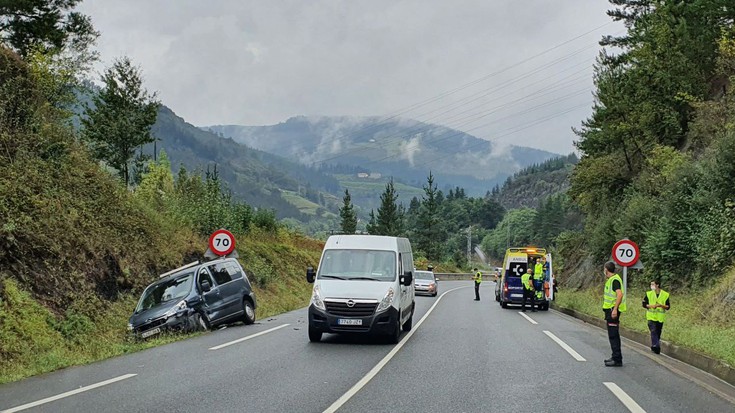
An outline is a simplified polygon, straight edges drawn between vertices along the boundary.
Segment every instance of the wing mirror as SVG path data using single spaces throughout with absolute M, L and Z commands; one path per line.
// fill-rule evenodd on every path
M 314 283 L 315 281 L 316 273 L 313 267 L 309 266 L 307 269 L 306 274 L 306 279 L 308 283 Z
M 413 279 L 412 272 L 410 271 L 406 271 L 400 278 L 400 284 L 405 286 L 409 286 L 412 285 Z

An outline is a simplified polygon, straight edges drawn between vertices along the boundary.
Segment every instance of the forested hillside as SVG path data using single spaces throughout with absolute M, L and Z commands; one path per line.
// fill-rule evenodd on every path
M 569 180 L 574 166 L 578 163 L 578 159 L 574 153 L 564 157 L 553 158 L 539 164 L 535 164 L 527 167 L 507 178 L 503 185 L 494 187 L 491 194 L 505 209 L 513 209 L 527 207 L 536 208 L 546 197 L 566 192 L 569 186 Z
M 730 0 L 664 1 L 638 1 L 614 0 L 610 16 L 627 24 L 628 32 L 619 37 L 607 36 L 601 42 L 610 48 L 599 56 L 595 72 L 596 100 L 592 116 L 581 124 L 577 146 L 583 157 L 573 173 L 569 194 L 586 216 L 584 231 L 566 239 L 559 245 L 568 264 L 567 273 L 571 282 L 578 286 L 598 271 L 582 264 L 607 260 L 614 240 L 627 236 L 642 245 L 642 260 L 646 266 L 644 278 L 659 277 L 671 286 L 693 286 L 709 284 L 734 262 L 735 254 L 735 172 L 735 94 L 732 81 L 735 74 L 735 8 Z

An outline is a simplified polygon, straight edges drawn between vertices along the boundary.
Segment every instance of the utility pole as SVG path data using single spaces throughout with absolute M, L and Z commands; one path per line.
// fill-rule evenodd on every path
M 471 224 L 467 229 L 467 257 L 468 265 L 471 265 Z

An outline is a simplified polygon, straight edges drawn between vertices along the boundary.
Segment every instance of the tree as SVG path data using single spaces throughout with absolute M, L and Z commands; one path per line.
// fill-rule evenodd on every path
M 403 217 L 402 208 L 399 208 L 397 201 L 398 196 L 395 190 L 392 177 L 387 184 L 385 190 L 381 196 L 381 204 L 377 212 L 376 224 L 374 233 L 378 235 L 398 236 L 402 234 L 403 230 Z
M 345 194 L 343 198 L 343 206 L 339 209 L 341 220 L 341 232 L 347 234 L 353 234 L 356 232 L 357 224 L 357 218 L 355 210 L 354 212 L 354 207 L 351 201 L 351 197 L 348 190 L 345 188 Z
M 26 57 L 35 49 L 39 49 L 46 51 L 70 48 L 79 51 L 87 50 L 100 34 L 94 30 L 90 17 L 73 10 L 82 0 L 5 0 L 0 2 L 0 42 L 10 45 L 22 56 Z
M 131 64 L 130 58 L 125 57 L 116 61 L 113 66 L 107 69 L 102 77 L 104 88 L 92 98 L 92 104 L 85 105 L 85 116 L 82 120 L 83 134 L 97 159 L 102 160 L 117 170 L 126 186 L 130 181 L 130 162 L 139 147 L 155 141 L 150 132 L 151 126 L 155 123 L 160 105 L 155 94 L 149 94 L 143 87 L 142 75 L 139 69 Z
M 439 206 L 436 199 L 437 193 L 437 187 L 434 181 L 433 175 L 431 171 L 427 179 L 427 184 L 423 187 L 425 194 L 422 199 L 419 209 L 419 216 L 416 225 L 417 248 L 423 252 L 429 260 L 437 260 L 441 258 L 442 252 L 441 244 L 443 232 L 441 226 L 439 214 Z M 450 196 L 453 191 L 450 190 Z

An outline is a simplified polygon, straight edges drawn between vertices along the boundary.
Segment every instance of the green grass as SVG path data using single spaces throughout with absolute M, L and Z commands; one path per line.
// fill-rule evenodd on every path
M 717 292 L 722 287 L 717 287 L 709 291 L 682 293 L 676 292 L 671 293 L 671 311 L 668 312 L 662 335 L 663 340 L 695 350 L 735 366 L 735 316 L 735 308 L 723 306 L 720 311 L 714 312 L 708 311 L 717 301 Z M 555 304 L 593 316 L 602 318 L 602 288 L 598 290 L 567 291 L 560 288 Z M 646 333 L 648 332 L 645 311 L 641 304 L 645 293 L 643 290 L 629 291 L 627 302 L 627 310 L 621 319 L 621 325 L 625 328 Z

